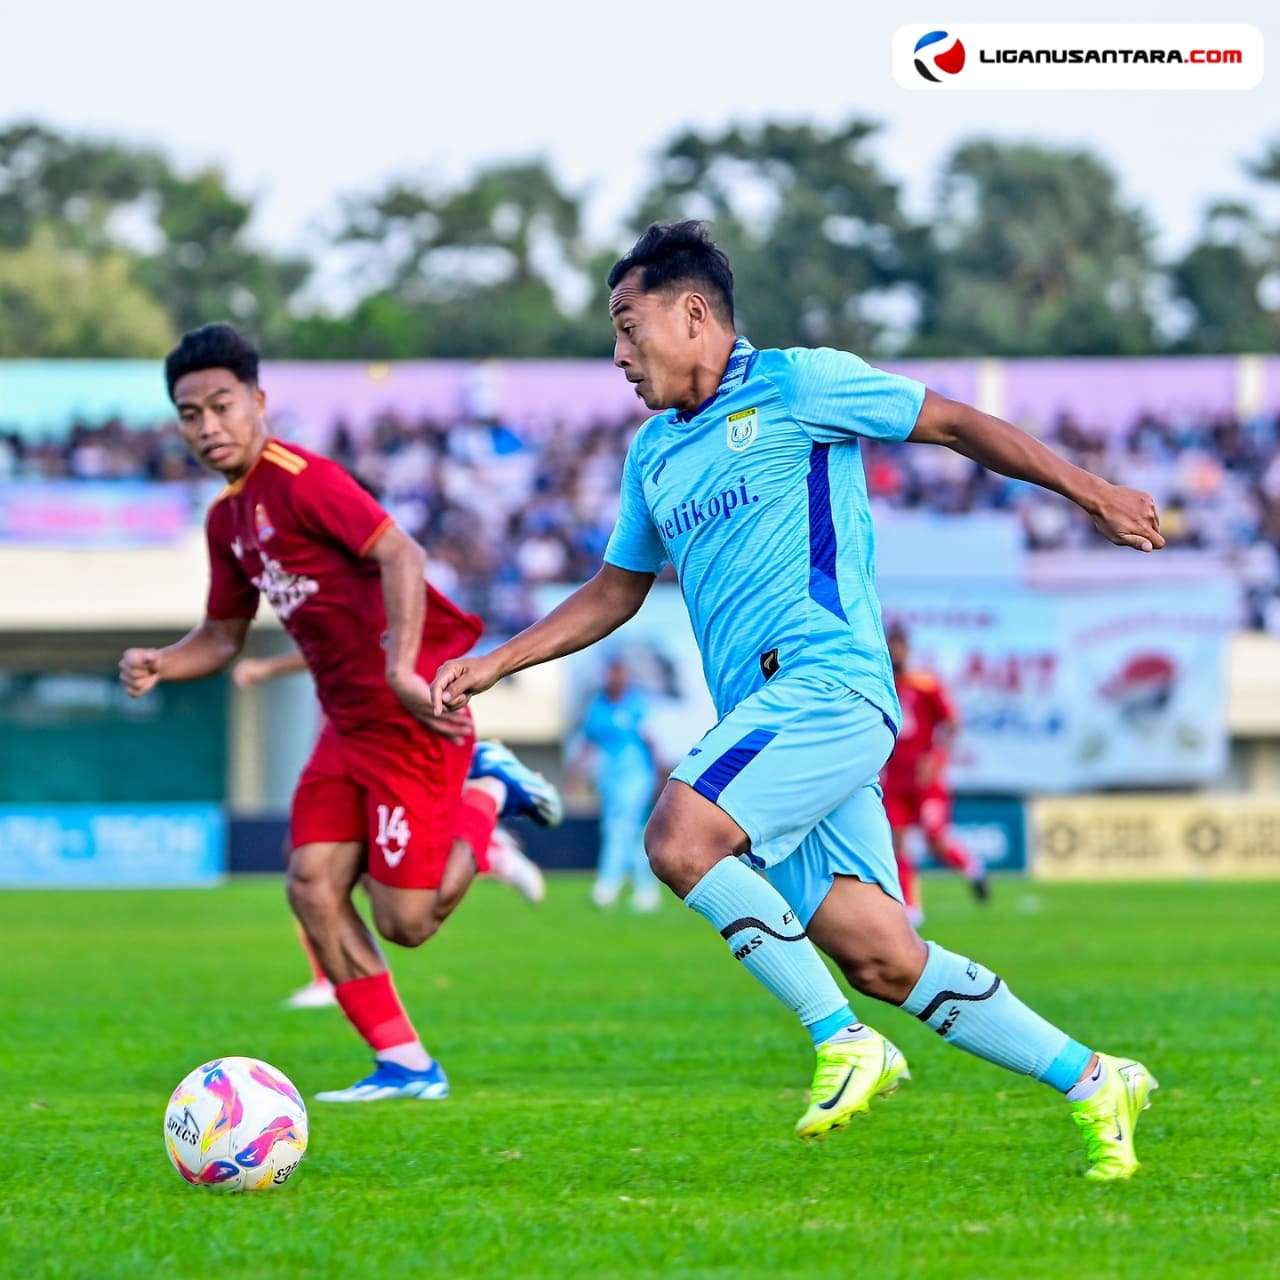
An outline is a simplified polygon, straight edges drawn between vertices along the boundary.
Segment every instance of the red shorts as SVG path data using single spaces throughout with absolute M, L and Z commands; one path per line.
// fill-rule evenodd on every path
M 355 733 L 341 733 L 326 723 L 294 792 L 291 814 L 291 842 L 294 849 L 305 844 L 356 841 L 367 845 L 367 871 L 373 880 L 398 888 L 436 889 L 440 884 L 455 834 L 461 794 L 470 768 L 474 742 L 470 737 L 459 745 L 416 725 L 394 723 Z
M 936 782 L 923 787 L 887 778 L 883 783 L 885 812 L 894 832 L 918 827 L 928 835 L 941 835 L 950 824 L 952 813 L 952 797 L 944 783 Z

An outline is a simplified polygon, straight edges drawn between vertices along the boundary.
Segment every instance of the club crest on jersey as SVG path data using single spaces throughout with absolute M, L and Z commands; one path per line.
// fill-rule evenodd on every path
M 250 579 L 266 597 L 282 622 L 286 621 L 309 597 L 318 591 L 319 585 L 316 580 L 289 572 L 282 564 L 259 549 L 262 566 L 261 572 Z
M 746 450 L 757 438 L 759 427 L 759 416 L 758 409 L 754 407 L 728 415 L 726 430 L 726 444 L 731 451 L 740 452 Z
M 274 535 L 275 530 L 270 522 L 270 518 L 263 504 L 259 503 L 255 506 L 254 517 L 259 544 L 268 540 Z

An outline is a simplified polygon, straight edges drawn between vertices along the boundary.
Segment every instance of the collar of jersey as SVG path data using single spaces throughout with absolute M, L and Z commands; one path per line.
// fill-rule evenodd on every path
M 265 455 L 267 446 L 274 442 L 278 444 L 282 443 L 273 436 L 268 436 L 263 448 L 250 466 L 240 478 L 228 484 L 217 496 L 216 502 L 241 492 L 250 477 L 262 461 Z
M 755 348 L 746 338 L 739 336 L 731 350 L 724 374 L 715 392 L 695 409 L 687 412 L 677 411 L 674 416 L 674 421 L 681 424 L 686 424 L 707 410 L 719 396 L 738 387 L 745 380 Z

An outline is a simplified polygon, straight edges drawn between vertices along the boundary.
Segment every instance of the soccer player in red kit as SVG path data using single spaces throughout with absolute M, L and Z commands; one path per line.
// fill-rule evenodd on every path
M 442 661 L 467 652 L 481 634 L 481 623 L 424 582 L 425 553 L 339 465 L 316 454 L 275 440 L 267 432 L 257 349 L 227 324 L 212 324 L 187 334 L 166 359 L 166 378 L 184 442 L 197 459 L 229 482 L 210 509 L 206 525 L 211 577 L 205 619 L 183 639 L 163 649 L 128 649 L 119 664 L 127 693 L 140 697 L 161 680 L 191 680 L 219 671 L 238 656 L 264 593 L 312 671 L 326 723 L 293 797 L 287 897 L 346 1015 L 375 1053 L 375 1071 L 349 1088 L 318 1095 L 324 1101 L 363 1101 L 391 1097 L 444 1098 L 449 1090 L 444 1071 L 425 1049 L 401 1003 L 381 951 L 352 902 L 352 891 L 364 873 L 377 931 L 392 943 L 415 948 L 432 936 L 462 898 L 479 868 L 509 788 L 501 774 L 466 783 L 475 742 L 469 717 L 434 715 L 429 681 Z
M 539 867 L 524 852 L 514 835 L 499 825 L 494 829 L 486 855 L 489 876 L 514 888 L 531 903 L 539 903 L 545 898 L 545 880 Z M 232 670 L 232 680 L 239 689 L 250 689 L 280 678 L 308 670 L 305 659 L 295 650 L 288 654 L 240 659 Z M 308 1009 L 332 1006 L 337 1003 L 332 984 L 324 972 L 304 932 L 298 927 L 299 938 L 312 974 L 312 980 L 289 996 L 283 1003 L 288 1009 Z M 562 812 L 559 794 L 539 775 L 532 775 L 545 786 L 548 813 L 530 815 L 547 825 L 557 825 Z M 486 755 L 494 750 L 506 751 L 500 742 L 477 743 L 471 766 L 471 778 L 491 776 L 493 771 L 485 769 Z
M 980 902 L 990 897 L 984 864 L 955 839 L 951 828 L 952 798 L 946 779 L 947 756 L 958 724 L 958 716 L 944 686 L 934 673 L 908 668 L 909 642 L 905 626 L 897 622 L 890 626 L 887 638 L 903 720 L 895 747 L 881 775 L 885 808 L 892 831 L 900 881 L 908 913 L 917 926 L 923 919 L 917 871 L 905 841 L 910 829 L 919 827 L 935 858 L 965 875 Z

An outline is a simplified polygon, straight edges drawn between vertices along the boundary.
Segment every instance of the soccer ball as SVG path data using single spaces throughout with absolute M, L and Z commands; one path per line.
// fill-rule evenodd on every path
M 250 1057 L 228 1057 L 211 1060 L 191 1072 L 175 1089 L 168 1102 L 164 1123 L 166 1149 L 173 1166 L 188 1183 L 223 1191 L 266 1190 L 284 1184 L 299 1164 L 309 1142 L 306 1106 L 294 1085 L 276 1068 Z

